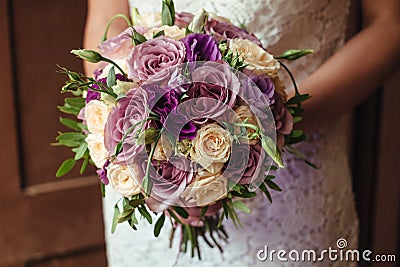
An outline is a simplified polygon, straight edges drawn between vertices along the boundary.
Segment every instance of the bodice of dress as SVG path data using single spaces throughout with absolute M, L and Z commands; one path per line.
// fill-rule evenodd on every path
M 285 169 L 278 170 L 276 182 L 282 188 L 283 192 L 272 192 L 273 204 L 261 196 L 253 199 L 247 203 L 253 214 L 239 214 L 245 228 L 237 229 L 229 222 L 224 223 L 230 235 L 229 243 L 224 244 L 225 252 L 221 255 L 217 249 L 210 249 L 203 244 L 203 261 L 199 262 L 186 255 L 179 257 L 176 266 L 311 266 L 311 263 L 264 263 L 257 260 L 256 253 L 266 245 L 273 249 L 327 249 L 334 246 L 339 238 L 346 238 L 349 247 L 357 247 L 357 231 L 358 223 L 354 203 L 348 159 L 348 136 L 350 127 L 347 120 L 342 119 L 328 124 L 329 126 L 310 136 L 308 140 L 298 146 L 308 159 L 318 165 L 319 169 L 315 170 L 306 165 L 303 161 L 284 152 Z M 242 23 L 259 37 L 264 47 L 274 54 L 278 54 L 288 49 L 299 48 L 312 48 L 315 52 L 311 55 L 288 64 L 294 74 L 297 81 L 301 81 L 314 71 L 344 43 L 350 0 L 174 0 L 176 11 L 196 12 L 201 8 L 228 18 L 236 24 Z M 165 226 L 159 238 L 154 238 L 152 234 L 153 227 L 141 222 L 138 232 L 133 231 L 128 225 L 119 225 L 115 234 L 110 234 L 113 206 L 119 197 L 107 186 L 107 196 L 104 202 L 104 216 L 108 259 L 110 267 L 135 266 L 171 266 L 176 258 L 177 243 L 172 250 L 168 248 L 168 226 Z M 162 0 L 130 0 L 130 4 L 138 8 L 140 12 L 160 11 Z M 312 263 L 312 266 L 352 266 L 348 263 L 324 263 Z M 282 76 L 284 80 L 289 81 L 288 77 Z

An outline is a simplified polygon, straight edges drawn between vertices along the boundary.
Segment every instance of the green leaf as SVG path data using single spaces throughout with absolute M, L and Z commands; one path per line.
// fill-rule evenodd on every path
M 141 205 L 143 206 L 139 206 L 138 209 L 141 215 L 147 220 L 149 224 L 152 224 L 152 218 L 150 214 L 145 207 L 146 206 Z
M 71 158 L 64 161 L 59 168 L 56 174 L 56 177 L 60 177 L 64 175 L 70 171 L 75 166 L 76 162 L 76 160 Z
M 147 39 L 141 34 L 137 32 L 135 28 L 132 28 L 133 32 L 133 35 L 131 37 L 134 44 L 137 45 L 141 44 L 147 41 Z
M 246 204 L 243 202 L 239 200 L 232 202 L 234 208 L 235 208 L 244 212 L 245 213 L 251 213 L 250 207 L 249 209 Z
M 310 54 L 314 52 L 312 49 L 305 49 L 301 50 L 297 49 L 290 49 L 292 50 L 288 50 L 281 54 L 282 55 L 275 56 L 275 59 L 280 59 L 295 60 L 300 58 L 306 55 Z
M 81 49 L 77 50 L 71 50 L 71 53 L 77 56 L 77 57 L 92 63 L 97 63 L 101 61 L 102 61 L 103 57 L 97 52 L 93 50 Z
M 279 167 L 283 168 L 284 166 L 279 149 L 271 138 L 263 135 L 261 141 L 262 147 L 265 151 L 274 161 Z
M 164 30 L 162 30 L 158 32 L 153 35 L 153 38 L 156 38 L 160 36 L 165 35 L 165 34 Z
M 209 207 L 210 206 L 205 206 L 203 207 L 202 207 L 200 216 L 201 218 L 204 217 Z
M 82 175 L 86 169 L 88 165 L 89 161 L 89 157 L 84 157 L 84 161 L 82 163 L 80 170 L 80 175 Z
M 262 183 L 259 187 L 260 189 L 266 196 L 270 202 L 271 204 L 272 202 L 272 198 L 270 194 L 268 189 L 264 183 Z
M 157 237 L 158 237 L 163 226 L 165 221 L 165 215 L 163 212 L 162 214 L 157 221 L 154 228 L 154 236 Z
M 141 132 L 138 138 L 137 143 L 139 145 L 148 145 L 153 143 L 156 141 L 157 141 L 160 130 L 158 129 L 153 128 L 149 128 L 144 131 Z
M 85 137 L 87 137 L 84 134 L 75 132 L 68 132 L 64 133 L 60 133 L 56 138 L 57 141 L 64 145 L 68 147 L 76 147 L 80 146 L 82 142 L 84 142 Z
M 172 210 L 168 209 L 167 208 L 167 212 L 171 215 L 170 216 L 174 218 L 174 219 L 177 223 L 182 224 L 182 222 L 176 215 Z
M 66 104 L 71 107 L 72 107 L 76 108 L 80 110 L 81 109 L 85 106 L 85 99 L 80 97 L 75 97 L 73 98 L 66 98 L 64 99 L 65 103 Z
M 162 5 L 161 19 L 163 25 L 173 26 L 175 21 L 175 13 L 174 4 L 172 0 L 163 0 Z
M 303 94 L 299 95 L 296 95 L 289 99 L 286 104 L 288 105 L 297 104 L 301 103 L 311 98 L 312 96 L 308 94 Z
M 135 212 L 133 212 L 131 216 L 131 223 L 136 224 L 138 224 L 138 221 L 136 217 Z
M 145 203 L 144 199 L 133 199 L 129 201 L 129 205 L 135 208 L 139 206 L 144 204 Z
M 120 223 L 130 220 L 132 213 L 133 211 L 134 213 L 134 209 L 132 207 L 131 209 L 125 210 L 118 216 L 118 218 L 117 222 Z
M 297 117 L 293 117 L 293 121 L 294 123 L 298 123 L 298 122 L 302 121 L 302 117 L 298 116 Z
M 72 107 L 64 105 L 65 106 L 57 106 L 58 110 L 66 114 L 69 114 L 77 116 L 79 114 L 80 110 L 81 109 L 79 109 Z
M 220 201 L 222 202 L 223 209 L 225 217 L 228 219 L 229 212 L 229 208 L 225 200 Z
M 183 208 L 179 206 L 174 206 L 174 210 L 182 217 L 186 219 L 190 216 L 189 215 L 187 211 Z
M 103 199 L 105 196 L 105 184 L 101 182 L 100 183 L 101 188 L 101 192 Z
M 112 88 L 112 86 L 116 85 L 116 80 L 117 82 L 115 71 L 115 67 L 113 67 L 115 66 L 111 67 L 108 73 L 107 78 L 107 86 L 110 88 Z
M 117 204 L 114 207 L 114 214 L 112 222 L 111 233 L 114 233 L 116 229 L 118 223 L 118 219 L 120 215 L 120 211 Z
M 301 130 L 293 130 L 290 135 L 292 136 L 290 137 L 297 138 L 303 135 L 303 131 Z
M 81 129 L 78 125 L 78 122 L 72 119 L 60 117 L 59 122 L 60 120 L 60 123 L 64 125 L 73 130 L 77 131 L 81 131 Z
M 88 144 L 84 141 L 83 141 L 78 148 L 76 152 L 75 159 L 76 160 L 78 160 L 82 158 L 86 152 L 88 148 Z
M 266 180 L 268 181 L 265 181 L 266 185 L 270 188 L 276 191 L 282 191 L 282 190 L 277 184 L 270 180 Z

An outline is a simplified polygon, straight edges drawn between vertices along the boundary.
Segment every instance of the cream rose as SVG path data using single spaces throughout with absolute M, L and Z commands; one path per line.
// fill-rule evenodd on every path
M 192 147 L 190 151 L 190 156 L 193 161 L 198 163 L 211 173 L 215 173 L 221 170 L 224 163 L 228 160 L 230 155 L 232 142 L 232 138 L 230 134 L 223 128 L 217 124 L 213 123 L 214 124 L 209 124 L 199 129 L 197 133 L 196 137 L 192 142 Z
M 93 100 L 88 103 L 87 104 L 85 108 L 85 118 L 86 122 L 89 132 L 93 133 L 94 134 L 103 134 L 104 132 L 104 128 L 110 109 L 104 102 L 97 100 Z
M 91 158 L 95 164 L 97 168 L 102 168 L 106 161 L 109 155 L 104 145 L 104 136 L 101 134 L 89 134 L 86 138 L 85 140 L 88 145 L 89 153 Z
M 107 176 L 112 186 L 117 193 L 122 195 L 126 197 L 129 197 L 140 193 L 140 187 L 136 180 L 132 176 L 132 171 L 126 166 L 121 166 L 116 164 L 110 163 L 107 169 Z
M 239 55 L 240 58 L 245 61 L 249 65 L 245 68 L 252 71 L 258 74 L 265 74 L 271 76 L 275 75 L 279 71 L 280 67 L 279 63 L 274 57 L 259 46 L 251 41 L 244 39 L 231 39 L 229 43 L 229 49 L 233 51 L 234 55 Z
M 140 15 L 135 9 L 135 12 L 132 12 L 132 18 L 134 25 L 139 27 L 150 28 L 157 27 L 162 25 L 161 16 L 161 12 L 144 12 Z
M 256 118 L 251 111 L 251 109 L 247 106 L 240 106 L 234 110 L 235 112 L 230 120 L 231 123 L 243 123 L 250 124 L 255 126 L 259 126 Z M 254 145 L 259 141 L 257 139 L 253 139 L 249 140 L 244 138 L 239 140 L 243 143 Z M 242 128 L 244 129 L 244 127 L 235 127 L 235 133 L 238 134 L 240 133 L 241 129 Z M 245 128 L 246 129 L 248 134 L 251 134 L 255 132 L 255 130 L 250 128 Z
M 181 196 L 189 205 L 193 204 L 197 206 L 204 206 L 212 204 L 221 199 L 225 198 L 227 195 L 227 190 L 228 180 L 223 176 L 219 173 L 217 174 L 213 174 L 206 171 L 200 171 L 197 175 L 195 179 L 185 190 Z
M 153 38 L 153 35 L 156 34 L 161 31 L 164 31 L 164 35 L 173 39 L 178 40 L 184 37 L 185 37 L 186 30 L 184 29 L 182 29 L 174 25 L 175 26 L 162 25 L 164 26 L 153 28 L 148 30 L 144 35 L 147 38 L 145 39 L 149 39 Z
M 157 160 L 161 161 L 169 159 L 172 155 L 173 154 L 173 150 L 172 145 L 168 139 L 165 135 L 162 135 L 155 149 L 153 157 L 156 161 Z

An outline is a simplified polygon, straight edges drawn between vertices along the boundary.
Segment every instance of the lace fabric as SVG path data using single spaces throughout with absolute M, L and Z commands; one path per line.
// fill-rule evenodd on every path
M 348 249 L 357 248 L 358 220 L 355 208 L 348 157 L 349 120 L 345 117 L 309 137 L 307 141 L 296 147 L 320 168 L 315 170 L 288 153 L 284 154 L 285 168 L 278 171 L 276 183 L 282 188 L 283 192 L 272 192 L 273 204 L 261 195 L 247 202 L 253 214 L 239 214 L 244 227 L 237 229 L 232 223 L 224 222 L 230 237 L 228 243 L 223 243 L 224 253 L 220 254 L 216 248 L 211 249 L 201 240 L 202 262 L 185 254 L 177 256 L 178 242 L 176 237 L 172 249 L 169 248 L 169 223 L 166 222 L 159 238 L 153 237 L 153 226 L 143 221 L 139 226 L 139 231 L 134 231 L 126 224 L 118 225 L 116 233 L 111 234 L 111 224 L 113 213 L 113 207 L 119 197 L 109 186 L 103 204 L 107 253 L 109 267 L 143 266 L 215 266 L 352 266 L 351 262 L 283 262 L 276 260 L 263 262 L 257 259 L 257 252 L 267 245 L 269 250 L 314 250 L 319 251 L 330 248 L 337 249 L 336 242 L 339 238 L 347 239 Z M 350 0 L 225 0 L 174 0 L 177 11 L 195 12 L 201 8 L 229 18 L 235 23 L 243 23 L 262 40 L 262 44 L 276 55 L 290 48 L 311 48 L 315 50 L 314 54 L 289 64 L 297 80 L 301 81 L 317 68 L 344 43 Z M 160 4 L 158 0 L 138 1 L 134 0 L 130 2 L 141 11 L 159 11 Z

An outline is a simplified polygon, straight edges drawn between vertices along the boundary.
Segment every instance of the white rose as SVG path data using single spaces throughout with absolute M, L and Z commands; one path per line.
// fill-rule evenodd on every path
M 161 31 L 164 31 L 164 35 L 173 39 L 178 40 L 184 37 L 185 37 L 186 30 L 184 29 L 182 29 L 174 25 L 175 26 L 162 25 L 164 26 L 153 28 L 148 30 L 144 35 L 147 38 L 145 39 L 149 39 L 153 38 L 153 35 L 156 34 Z
M 161 25 L 162 25 L 161 17 L 161 13 L 159 12 L 143 12 L 141 15 L 135 12 L 135 13 L 132 14 L 132 18 L 134 22 L 134 25 L 137 26 L 146 28 L 150 28 L 157 27 Z
M 228 160 L 230 155 L 232 142 L 232 138 L 230 134 L 223 128 L 217 124 L 213 123 L 204 126 L 198 130 L 196 137 L 192 142 L 192 148 L 191 146 L 190 154 L 192 161 L 199 163 L 202 166 L 208 171 L 214 173 L 220 171 L 224 163 Z
M 118 165 L 116 164 L 110 163 L 107 168 L 107 176 L 112 186 L 117 193 L 122 195 L 126 197 L 129 197 L 140 193 L 140 187 L 136 180 L 132 176 L 132 170 L 125 166 Z
M 231 118 L 230 117 L 230 122 L 233 123 L 243 123 L 250 124 L 258 127 L 258 123 L 256 118 L 253 114 L 251 110 L 248 106 L 241 106 L 234 110 L 235 112 Z M 240 127 L 236 127 L 235 130 L 235 134 L 240 134 L 241 130 L 241 128 L 247 130 L 247 134 L 251 134 L 255 133 L 255 129 Z M 240 141 L 244 143 L 253 145 L 257 143 L 259 141 L 256 139 L 250 139 L 252 140 L 244 139 L 240 139 Z
M 214 174 L 204 171 L 200 171 L 197 175 L 195 179 L 184 191 L 181 196 L 189 204 L 194 204 L 198 206 L 204 206 L 209 205 L 214 203 L 218 200 L 222 199 L 226 197 L 228 192 L 227 191 L 228 180 L 223 176 L 219 173 L 218 174 Z
M 240 59 L 245 61 L 247 64 L 246 69 L 253 71 L 258 74 L 266 74 L 270 76 L 276 75 L 280 68 L 280 65 L 278 61 L 274 59 L 273 55 L 272 55 L 267 52 L 262 48 L 256 44 L 248 40 L 244 39 L 231 39 L 229 43 L 229 49 L 233 51 L 234 55 L 239 55 Z
M 104 129 L 110 109 L 103 101 L 95 100 L 91 100 L 85 107 L 85 118 L 86 122 L 89 132 L 96 134 L 102 134 L 104 133 Z
M 104 142 L 104 136 L 101 134 L 89 134 L 86 138 L 85 140 L 88 145 L 89 153 L 90 156 L 97 168 L 102 168 L 106 161 L 109 155 L 108 152 L 105 147 Z

